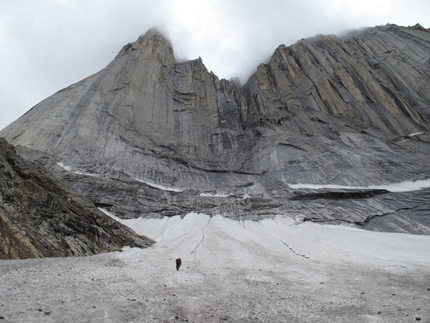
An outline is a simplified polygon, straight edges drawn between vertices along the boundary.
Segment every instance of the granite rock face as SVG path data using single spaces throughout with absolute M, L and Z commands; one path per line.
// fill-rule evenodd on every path
M 154 28 L 133 43 L 126 45 L 105 69 L 47 98 L 0 132 L 7 140 L 16 145 L 23 155 L 32 160 L 38 160 L 95 203 L 123 217 L 174 215 L 194 211 L 235 217 L 258 218 L 281 212 L 303 212 L 307 219 L 317 220 L 312 205 L 317 199 L 308 195 L 305 206 L 288 184 L 302 183 L 364 186 L 430 178 L 430 31 L 419 26 L 409 27 L 386 25 L 355 32 L 343 37 L 323 36 L 302 40 L 291 46 L 280 45 L 266 64 L 262 64 L 243 86 L 235 81 L 219 80 L 217 76 L 207 70 L 201 59 L 177 63 L 170 42 Z M 343 221 L 365 225 L 375 216 L 388 213 L 397 216 L 400 207 L 381 198 L 392 193 L 368 196 L 366 191 L 335 200 L 347 209 L 359 204 L 351 213 L 331 206 L 336 192 L 318 197 L 328 202 L 318 216 L 318 220 Z M 419 230 L 410 225 L 393 230 L 429 234 L 429 228 L 423 219 L 430 215 L 425 206 L 417 221 Z M 408 193 L 405 200 L 424 202 Z M 402 219 L 417 210 L 412 206 L 410 211 L 401 213 Z
M 124 246 L 147 247 L 154 243 L 151 239 L 136 234 L 132 230 L 109 217 L 95 207 L 93 203 L 71 190 L 41 166 L 29 163 L 15 153 L 15 149 L 2 138 L 0 138 L 0 240 L 0 259 L 18 259 L 40 257 L 73 256 L 91 255 L 102 252 L 117 250 Z

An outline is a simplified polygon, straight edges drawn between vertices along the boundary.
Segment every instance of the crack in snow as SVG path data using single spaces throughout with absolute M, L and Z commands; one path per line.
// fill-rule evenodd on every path
M 201 240 L 194 248 L 190 253 L 193 254 L 195 254 L 200 245 L 204 242 L 205 238 L 205 230 L 208 226 L 212 219 L 212 217 L 210 217 L 207 223 L 201 230 L 202 234 L 202 238 Z
M 277 239 L 293 253 L 294 255 L 302 257 L 306 259 L 310 259 L 309 258 L 308 256 L 297 253 L 292 247 L 281 238 L 274 235 L 269 228 L 265 227 L 261 222 L 258 222 L 261 226 L 267 230 L 269 234 L 270 235 L 276 239 Z
M 306 259 L 309 259 L 309 257 L 305 255 L 299 254 L 286 243 L 283 239 L 279 238 L 278 238 L 280 242 L 286 246 L 294 255 L 302 257 Z M 276 238 L 275 235 L 274 237 Z

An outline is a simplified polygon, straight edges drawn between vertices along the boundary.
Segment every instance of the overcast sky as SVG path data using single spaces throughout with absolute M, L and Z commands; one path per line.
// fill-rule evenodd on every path
M 0 129 L 5 127 L 39 102 L 57 91 L 94 73 L 106 66 L 126 43 L 132 42 L 154 25 L 171 39 L 177 59 L 193 59 L 201 56 L 206 67 L 221 78 L 238 77 L 244 82 L 260 63 L 265 62 L 279 44 L 291 45 L 300 39 L 321 34 L 340 34 L 348 30 L 390 23 L 407 26 L 419 23 L 426 28 L 430 28 L 430 0 L 201 0 L 0 0 Z

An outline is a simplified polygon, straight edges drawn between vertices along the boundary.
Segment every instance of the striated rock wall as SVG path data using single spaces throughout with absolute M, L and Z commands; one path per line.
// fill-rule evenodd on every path
M 313 155 L 327 154 L 329 160 L 339 159 L 343 176 L 338 177 L 337 182 L 367 184 L 375 180 L 391 180 L 377 170 L 363 169 L 365 163 L 378 163 L 381 159 L 363 154 L 363 143 L 373 142 L 384 154 L 380 157 L 387 160 L 400 145 L 392 145 L 393 139 L 419 133 L 414 139 L 428 142 L 429 118 L 429 52 L 430 32 L 417 26 L 407 28 L 388 25 L 383 27 L 370 28 L 345 37 L 321 36 L 301 41 L 289 47 L 278 47 L 269 62 L 260 66 L 243 87 L 232 81 L 220 80 L 205 68 L 200 58 L 192 61 L 176 63 L 170 43 L 156 30 L 151 30 L 135 42 L 124 47 L 113 62 L 100 72 L 56 93 L 36 106 L 0 133 L 13 143 L 52 154 L 59 160 L 99 171 L 102 166 L 123 171 L 129 175 L 159 180 L 160 176 L 189 186 L 190 181 L 181 182 L 182 173 L 196 173 L 191 178 L 205 186 L 206 178 L 196 170 L 213 171 L 228 171 L 258 174 L 270 171 L 282 171 L 293 182 L 326 182 L 334 177 L 323 175 L 332 171 L 319 166 Z M 353 157 L 342 153 L 351 145 L 364 160 L 361 164 Z M 302 165 L 298 173 L 296 166 Z
M 404 135 L 429 130 L 429 80 L 430 76 L 429 53 L 429 31 L 418 27 L 406 28 L 388 25 L 383 27 L 371 28 L 352 34 L 341 39 L 334 36 L 318 36 L 314 38 L 300 41 L 296 44 L 287 48 L 283 45 L 278 47 L 268 64 L 261 65 L 246 85 L 250 100 L 249 109 L 243 117 L 247 124 L 253 124 L 263 118 L 273 123 L 287 123 L 297 125 L 302 132 L 312 135 L 328 134 L 334 131 L 345 131 L 345 126 L 361 131 L 368 130 L 373 133 L 376 129 L 387 135 Z M 316 124 L 312 119 L 321 121 Z
M 119 151 L 123 153 L 122 159 L 129 157 L 132 161 L 135 154 L 152 154 L 173 155 L 197 161 L 208 162 L 226 160 L 224 132 L 216 129 L 220 127 L 229 131 L 242 131 L 236 106 L 228 103 L 235 100 L 230 93 L 236 86 L 226 81 L 219 81 L 215 75 L 208 72 L 200 59 L 183 63 L 176 64 L 171 46 L 167 40 L 155 30 L 150 30 L 145 36 L 141 37 L 134 43 L 124 47 L 113 62 L 100 72 L 66 89 L 60 91 L 33 108 L 22 118 L 2 132 L 16 144 L 70 158 L 75 154 L 80 155 L 78 160 L 87 157 L 94 159 L 108 159 L 117 158 Z M 36 132 L 36 136 L 30 139 L 29 132 Z
M 99 72 L 52 95 L 0 132 L 26 157 L 44 164 L 83 195 L 124 217 L 182 214 L 190 210 L 241 217 L 257 217 L 290 210 L 307 212 L 309 219 L 315 219 L 314 211 L 292 198 L 295 193 L 288 186 L 295 183 L 338 184 L 361 186 L 430 178 L 430 62 L 430 31 L 419 26 L 409 27 L 387 25 L 354 32 L 342 37 L 322 36 L 302 40 L 291 46 L 280 45 L 266 64 L 262 64 L 243 86 L 234 81 L 221 80 L 205 67 L 201 59 L 177 63 L 170 42 L 156 30 L 150 30 L 135 42 L 125 46 L 108 66 Z M 360 207 L 349 216 L 339 207 L 328 206 L 323 219 L 366 224 L 369 214 L 394 214 L 399 207 L 390 208 L 388 200 L 379 197 L 359 198 Z M 181 188 L 177 192 L 147 186 L 144 181 L 167 187 Z M 64 171 L 57 163 L 70 166 L 71 171 Z M 413 202 L 409 211 L 416 209 Z
M 147 247 L 154 243 L 151 239 L 138 235 L 131 230 L 101 212 L 88 200 L 73 192 L 41 166 L 29 163 L 17 155 L 12 145 L 8 144 L 4 139 L 0 137 L 0 259 L 18 259 L 38 257 L 73 256 L 91 255 L 102 252 L 117 250 L 124 246 Z

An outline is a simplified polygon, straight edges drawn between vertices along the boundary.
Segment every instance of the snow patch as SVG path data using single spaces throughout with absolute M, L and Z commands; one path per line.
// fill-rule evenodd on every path
M 248 194 L 244 194 L 243 199 L 243 200 L 247 199 L 251 199 L 251 196 Z
M 200 196 L 205 197 L 218 197 L 227 198 L 231 196 L 230 194 L 221 194 L 215 193 L 217 194 L 205 193 L 200 193 Z
M 80 175 L 88 176 L 93 177 L 97 177 L 101 176 L 99 174 L 91 173 L 85 173 L 80 171 L 76 171 L 73 173 Z
M 138 181 L 146 184 L 151 187 L 166 191 L 177 192 L 183 192 L 183 189 L 174 187 L 168 187 L 158 184 L 150 182 L 137 178 L 134 177 L 134 179 Z
M 407 181 L 399 183 L 395 183 L 387 185 L 380 185 L 378 186 L 374 185 L 368 187 L 370 188 L 378 188 L 385 189 L 392 192 L 404 192 L 415 191 L 423 189 L 428 188 L 430 187 L 430 179 L 426 179 L 428 180 Z
M 409 134 L 409 137 L 411 137 L 419 135 L 424 134 L 423 132 L 415 132 L 417 133 L 413 133 Z
M 293 189 L 320 189 L 324 188 L 333 189 L 383 189 L 387 190 L 391 192 L 406 192 L 419 190 L 424 189 L 430 187 L 430 178 L 425 180 L 407 181 L 403 182 L 384 185 L 372 185 L 367 187 L 359 186 L 349 186 L 326 184 L 327 185 L 311 184 L 289 184 L 288 186 Z
M 69 171 L 71 171 L 71 167 L 69 166 L 67 166 L 60 162 L 57 162 L 57 165 L 61 167 L 67 171 L 71 172 Z
M 75 171 L 74 173 L 76 174 L 88 176 L 94 177 L 98 177 L 99 175 L 100 174 L 88 173 L 84 173 L 80 171 Z M 72 167 L 70 166 L 68 166 L 60 162 L 57 162 L 57 165 L 61 167 L 67 171 L 71 172 L 72 171 Z

